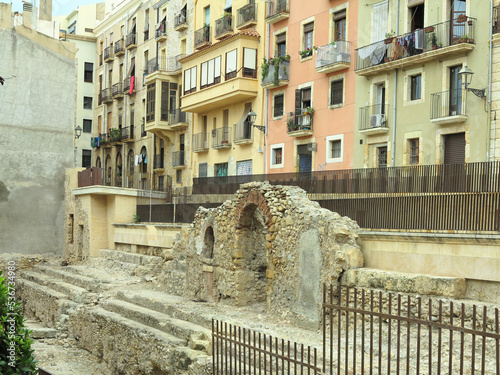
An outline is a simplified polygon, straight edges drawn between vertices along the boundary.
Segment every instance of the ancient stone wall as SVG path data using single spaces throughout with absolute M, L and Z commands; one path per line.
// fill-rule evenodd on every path
M 267 183 L 253 183 L 243 184 L 233 199 L 214 209 L 199 209 L 191 226 L 186 249 L 186 295 L 190 298 L 231 304 L 260 306 L 272 314 L 305 324 L 317 324 L 320 320 L 322 283 L 336 284 L 344 269 L 363 267 L 363 256 L 356 242 L 359 228 L 355 222 L 323 208 L 308 199 L 304 190 L 291 186 L 273 186 Z

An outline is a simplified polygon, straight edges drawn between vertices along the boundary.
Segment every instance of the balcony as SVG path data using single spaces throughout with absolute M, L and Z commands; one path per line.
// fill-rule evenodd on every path
M 317 48 L 315 55 L 316 57 L 316 72 L 327 74 L 349 68 L 350 65 L 351 43 L 347 41 L 335 41 L 330 44 Z
M 109 62 L 113 61 L 114 58 L 113 47 L 111 46 L 104 48 L 104 62 Z
M 134 94 L 136 93 L 137 79 L 135 76 L 134 77 L 130 77 L 126 78 L 123 82 L 123 93 L 127 95 Z M 130 92 L 130 88 L 132 84 L 132 80 L 134 84 L 133 83 L 132 92 Z M 131 79 L 134 78 L 133 80 Z
M 182 64 L 178 61 L 185 55 L 178 55 L 176 56 L 162 57 L 150 59 L 147 63 L 144 72 L 146 75 L 146 85 L 158 79 L 164 80 L 168 80 L 172 78 L 171 76 L 177 76 L 182 74 Z
M 500 32 L 500 5 L 498 5 L 493 8 L 493 15 L 492 32 L 493 34 L 498 33 Z
M 121 131 L 121 141 L 127 143 L 134 142 L 134 125 L 132 125 L 128 127 L 124 127 L 120 129 Z
M 474 40 L 474 31 L 475 19 L 464 15 L 455 19 L 416 30 L 412 32 L 386 39 L 357 49 L 357 58 L 356 73 L 361 76 L 369 76 L 389 72 L 397 68 L 407 68 L 420 65 L 425 62 L 444 59 L 456 55 L 463 55 L 475 49 Z
M 209 150 L 207 133 L 203 132 L 202 133 L 198 133 L 193 135 L 192 144 L 192 151 L 197 153 L 201 152 L 205 152 Z
M 100 147 L 105 147 L 103 148 L 109 147 L 111 146 L 109 136 L 108 138 L 108 134 L 104 133 L 103 134 L 99 134 L 99 141 Z
M 378 105 L 374 105 L 360 108 L 360 117 L 359 130 L 361 134 L 372 135 L 384 134 L 388 132 L 388 104 L 379 104 Z
M 99 66 L 102 66 L 103 64 L 103 54 L 101 54 L 103 53 L 99 54 Z
M 210 26 L 205 26 L 195 31 L 195 35 L 194 46 L 195 49 L 199 49 L 210 44 L 211 43 L 210 32 Z
M 285 19 L 289 18 L 290 13 L 288 0 L 272 0 L 266 4 L 266 21 L 271 24 L 273 24 Z
M 174 30 L 179 32 L 184 30 L 188 28 L 187 18 L 186 15 L 186 10 L 182 11 L 174 17 Z
M 237 10 L 237 28 L 242 29 L 257 25 L 257 3 L 250 3 L 242 7 Z
M 109 131 L 108 136 L 109 134 L 109 142 L 114 145 L 121 144 L 123 143 L 122 136 L 122 129 L 120 128 L 111 128 Z
M 231 148 L 231 139 L 230 130 L 232 130 L 228 127 L 221 127 L 223 128 L 219 128 L 212 130 L 212 148 L 215 149 L 220 149 Z
M 180 130 L 185 128 L 188 126 L 187 117 L 185 112 L 181 111 L 181 109 L 177 109 L 172 111 L 171 111 L 169 115 L 169 124 L 172 129 L 178 129 Z
M 263 75 L 261 84 L 263 89 L 269 89 L 288 85 L 289 81 L 289 61 L 283 60 L 278 61 L 278 66 L 276 66 L 276 63 L 270 63 L 267 72 L 265 72 L 263 67 Z M 275 58 L 274 61 L 280 58 Z M 276 70 L 278 71 L 276 75 Z
M 103 103 L 107 104 L 112 103 L 113 99 L 112 97 L 111 90 L 110 88 L 105 88 L 107 89 L 103 89 L 101 95 L 102 99 L 102 103 Z
M 175 168 L 184 168 L 185 166 L 185 152 L 183 151 L 176 151 L 172 153 L 172 167 Z
M 156 41 L 159 42 L 165 41 L 167 38 L 167 30 L 165 18 L 163 21 L 158 24 L 156 29 L 155 32 Z
M 231 14 L 227 14 L 220 18 L 215 21 L 215 38 L 217 39 L 221 39 L 233 33 L 233 18 Z
M 305 137 L 313 135 L 313 114 L 302 111 L 302 114 L 295 114 L 289 117 L 287 121 L 287 132 L 289 136 L 296 137 Z
M 158 155 L 154 155 L 154 159 L 153 168 L 155 172 L 162 171 L 164 170 L 164 155 L 162 154 Z
M 252 123 L 251 123 L 247 121 L 242 122 L 234 125 L 233 131 L 234 135 L 234 144 L 246 144 L 253 143 L 253 128 Z
M 119 99 L 124 97 L 123 88 L 123 84 L 124 83 L 120 82 L 115 84 L 112 86 L 112 95 L 113 99 Z
M 439 125 L 444 125 L 458 123 L 466 121 L 468 117 L 466 113 L 466 91 L 462 89 L 455 89 L 431 94 L 431 107 L 430 122 Z
M 124 40 L 122 37 L 120 40 L 116 41 L 114 48 L 114 54 L 117 58 L 118 57 L 125 54 L 124 44 Z
M 137 47 L 136 38 L 137 33 L 129 33 L 128 35 L 127 33 L 125 47 L 128 51 Z

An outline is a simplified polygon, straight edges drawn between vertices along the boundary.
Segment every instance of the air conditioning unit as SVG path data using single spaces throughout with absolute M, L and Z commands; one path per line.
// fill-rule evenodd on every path
M 385 114 L 376 114 L 370 116 L 370 127 L 372 128 L 381 127 L 385 125 L 386 121 Z
M 212 132 L 212 137 L 216 137 L 217 133 L 216 129 L 213 129 Z

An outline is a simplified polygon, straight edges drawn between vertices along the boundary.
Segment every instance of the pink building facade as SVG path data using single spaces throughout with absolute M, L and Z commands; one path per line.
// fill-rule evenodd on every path
M 266 20 L 270 24 L 270 61 L 262 65 L 261 87 L 268 89 L 268 118 L 266 154 L 267 173 L 281 173 L 347 169 L 353 168 L 353 160 L 355 85 L 356 80 L 354 55 L 357 37 L 357 2 L 341 1 L 320 1 L 274 0 L 268 5 L 266 12 Z

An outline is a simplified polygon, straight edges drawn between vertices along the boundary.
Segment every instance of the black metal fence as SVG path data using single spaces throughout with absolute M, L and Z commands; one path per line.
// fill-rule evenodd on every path
M 500 354 L 499 349 L 500 337 L 499 312 L 498 308 L 488 311 L 486 306 L 467 305 L 449 301 L 436 300 L 378 291 L 344 287 L 332 288 L 324 288 L 323 299 L 323 374 L 363 374 L 367 373 L 390 374 L 495 374 L 500 375 Z

